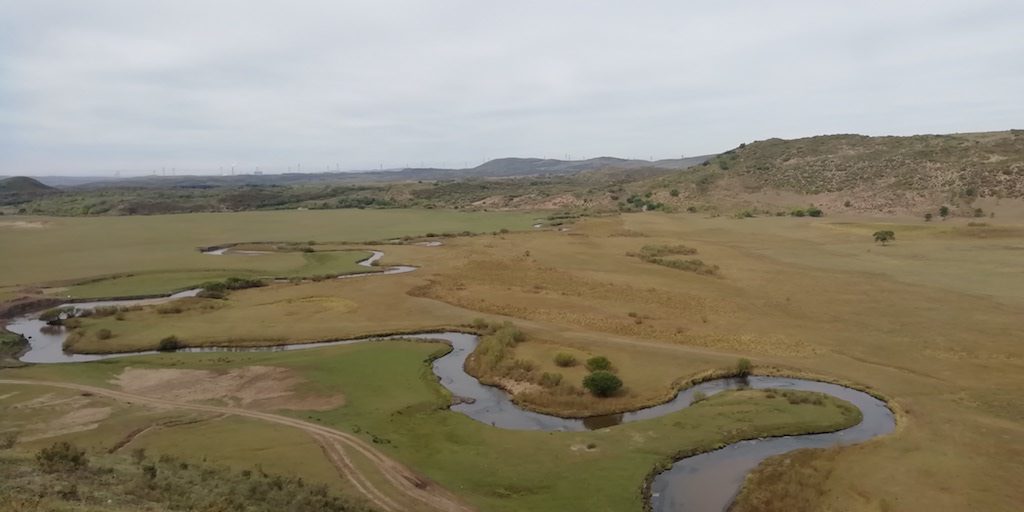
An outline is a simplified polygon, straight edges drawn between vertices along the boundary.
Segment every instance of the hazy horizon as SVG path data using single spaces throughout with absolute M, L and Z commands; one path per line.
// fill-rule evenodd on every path
M 174 168 L 180 174 L 263 172 L 317 172 L 429 167 L 463 168 L 501 157 L 662 159 L 719 152 L 753 140 L 847 133 L 882 135 L 992 131 L 1023 127 L 1024 39 L 1018 35 L 1024 4 L 1010 1 L 909 1 L 843 5 L 800 0 L 774 4 L 734 1 L 695 5 L 655 0 L 638 6 L 607 2 L 522 2 L 498 6 L 467 1 L 342 3 L 230 2 L 38 2 L 0 0 L 5 16 L 0 21 L 0 175 L 144 175 Z

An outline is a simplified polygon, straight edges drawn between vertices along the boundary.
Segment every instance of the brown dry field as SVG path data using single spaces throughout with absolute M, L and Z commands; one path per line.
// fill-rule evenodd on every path
M 516 348 L 516 355 L 577 381 L 583 370 L 555 368 L 553 354 L 566 351 L 585 357 L 598 354 L 610 357 L 629 389 L 621 397 L 578 406 L 613 409 L 657 402 L 671 395 L 679 382 L 747 356 L 760 368 L 777 367 L 860 384 L 892 399 L 902 420 L 896 434 L 812 458 L 818 480 L 809 509 L 865 511 L 886 510 L 1015 510 L 1024 500 L 1024 370 L 1024 349 L 1019 338 L 1024 326 L 1024 225 L 1001 219 L 970 228 L 966 220 L 926 223 L 916 219 L 701 218 L 695 215 L 635 214 L 585 220 L 566 230 L 448 239 L 442 247 L 388 246 L 383 264 L 415 264 L 422 268 L 410 274 L 272 287 L 238 292 L 218 308 L 192 308 L 178 315 L 160 315 L 153 311 L 131 312 L 123 322 L 109 318 L 86 321 L 86 330 L 108 326 L 115 336 L 103 343 L 85 336 L 78 348 L 99 351 L 151 346 L 164 335 L 175 334 L 191 344 L 294 342 L 456 326 L 478 317 L 513 320 L 530 338 Z M 626 254 L 648 244 L 686 244 L 700 251 L 695 257 L 722 267 L 719 276 L 705 276 L 645 263 Z M 793 483 L 764 477 L 758 500 L 774 492 L 792 492 Z M 898 240 L 886 248 L 871 243 L 872 231 L 893 228 Z

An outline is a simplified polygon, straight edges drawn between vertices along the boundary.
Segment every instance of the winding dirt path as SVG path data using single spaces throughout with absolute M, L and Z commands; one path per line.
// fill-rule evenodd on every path
M 451 512 L 473 512 L 471 508 L 447 490 L 380 452 L 356 436 L 324 426 L 285 416 L 244 409 L 182 402 L 118 391 L 110 389 L 67 382 L 13 379 L 0 379 L 0 385 L 25 385 L 54 387 L 92 393 L 128 403 L 246 417 L 299 429 L 310 435 L 319 443 L 338 472 L 351 481 L 355 487 L 377 506 L 387 511 L 402 512 L 408 510 Z M 386 488 L 378 488 L 364 472 L 367 468 L 357 468 L 348 454 L 354 452 L 362 455 L 372 466 L 371 470 L 381 475 L 376 481 L 386 483 Z

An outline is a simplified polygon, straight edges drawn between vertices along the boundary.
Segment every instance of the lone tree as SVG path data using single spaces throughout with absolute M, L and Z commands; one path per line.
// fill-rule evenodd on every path
M 598 370 L 587 375 L 583 380 L 583 386 L 596 396 L 603 397 L 611 396 L 622 387 L 623 383 L 620 378 L 608 371 L 602 370 Z
M 950 210 L 948 206 L 944 205 L 940 207 L 939 212 L 940 217 L 944 220 L 949 216 Z
M 884 246 L 889 242 L 895 240 L 895 235 L 893 231 L 889 230 L 879 230 L 881 231 L 876 231 L 873 235 L 875 242 L 880 243 Z

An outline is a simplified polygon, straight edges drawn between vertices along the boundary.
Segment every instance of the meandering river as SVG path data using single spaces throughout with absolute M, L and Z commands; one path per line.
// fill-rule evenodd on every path
M 585 419 L 567 419 L 525 410 L 517 406 L 503 390 L 482 384 L 464 371 L 465 360 L 477 346 L 478 336 L 456 332 L 441 332 L 374 338 L 366 338 L 255 348 L 229 347 L 186 348 L 187 352 L 231 351 L 290 351 L 399 338 L 434 339 L 443 340 L 452 345 L 451 352 L 433 362 L 433 370 L 442 385 L 459 398 L 451 409 L 497 428 L 517 430 L 576 431 L 600 428 L 657 417 L 689 407 L 697 391 L 709 396 L 722 391 L 742 387 L 787 389 L 822 392 L 850 402 L 861 410 L 864 419 L 857 425 L 834 433 L 794 436 L 743 441 L 718 450 L 682 459 L 657 476 L 651 484 L 651 508 L 658 512 L 721 512 L 728 508 L 741 487 L 745 476 L 765 458 L 803 448 L 816 448 L 857 443 L 892 431 L 895 427 L 894 415 L 883 402 L 863 392 L 842 386 L 803 379 L 753 376 L 747 379 L 720 379 L 706 382 L 679 392 L 674 399 L 663 404 L 623 414 Z M 31 346 L 21 361 L 36 363 L 76 363 L 126 356 L 158 353 L 153 351 L 98 355 L 65 353 L 62 348 L 66 333 L 62 327 L 47 326 L 35 314 L 18 318 L 8 324 L 7 330 L 26 336 Z M 119 301 L 102 301 L 68 304 L 83 309 L 116 305 L 155 304 L 195 295 L 196 289 L 162 298 Z M 368 275 L 409 272 L 416 267 L 392 267 L 382 272 L 359 274 Z M 361 263 L 369 267 L 383 255 L 377 251 Z

